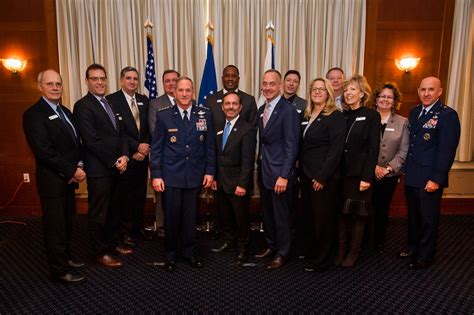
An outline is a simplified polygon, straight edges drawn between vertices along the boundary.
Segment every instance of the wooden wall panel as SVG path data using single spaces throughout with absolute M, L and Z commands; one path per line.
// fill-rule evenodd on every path
M 6 209 L 0 209 L 0 214 L 40 214 L 39 200 L 34 185 L 34 159 L 26 143 L 21 126 L 22 112 L 40 97 L 36 85 L 36 76 L 38 72 L 47 68 L 58 68 L 57 42 L 54 0 L 3 0 L 0 15 L 0 58 L 16 56 L 29 60 L 27 67 L 20 77 L 12 78 L 9 72 L 0 65 L 0 105 L 2 109 L 0 119 L 0 206 L 7 202 L 20 184 L 23 173 L 30 173 L 33 183 L 21 185 L 16 198 Z M 416 90 L 421 78 L 428 75 L 439 75 L 443 82 L 446 82 L 449 60 L 452 22 L 454 9 L 454 0 L 398 0 L 367 0 L 367 23 L 365 65 L 364 73 L 371 84 L 388 80 L 394 80 L 399 84 L 404 95 L 404 105 L 401 113 L 406 115 L 411 107 L 418 101 Z M 409 74 L 404 74 L 395 67 L 393 60 L 406 53 L 413 53 L 422 58 L 419 67 Z M 403 192 L 399 189 L 394 202 L 394 214 L 403 215 L 405 210 Z M 85 199 L 79 199 L 80 211 L 85 211 Z M 149 202 L 146 209 L 153 211 Z
M 35 186 L 34 173 L 35 166 L 34 159 L 24 137 L 22 126 L 22 113 L 39 98 L 40 94 L 37 88 L 36 77 L 39 72 L 47 68 L 58 68 L 57 37 L 56 32 L 54 0 L 39 1 L 35 0 L 3 0 L 0 12 L 0 58 L 18 57 L 28 60 L 27 68 L 18 77 L 12 77 L 10 72 L 0 65 L 0 105 L 1 111 L 0 122 L 0 207 L 9 201 L 17 189 L 16 198 L 5 208 L 0 208 L 0 214 L 33 215 L 40 215 L 40 206 Z M 30 173 L 31 183 L 22 183 L 22 173 Z
M 372 87 L 385 81 L 394 81 L 398 83 L 403 94 L 404 98 L 401 114 L 405 116 L 418 101 L 417 88 L 422 78 L 433 75 L 440 77 L 443 83 L 446 83 L 449 59 L 452 23 L 454 11 L 454 1 L 450 0 L 433 1 L 429 0 L 401 0 L 396 2 L 388 0 L 367 0 L 367 25 L 365 63 L 364 73 Z M 421 57 L 421 61 L 417 68 L 410 73 L 406 74 L 396 68 L 394 60 L 405 56 Z

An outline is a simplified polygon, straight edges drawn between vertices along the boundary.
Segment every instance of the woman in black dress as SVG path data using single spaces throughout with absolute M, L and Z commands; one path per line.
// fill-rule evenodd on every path
M 354 75 L 344 83 L 344 114 L 346 121 L 346 132 L 342 163 L 343 172 L 342 191 L 342 197 L 343 201 L 341 214 L 338 221 L 339 243 L 338 255 L 335 264 L 344 267 L 352 267 L 359 257 L 360 247 L 366 222 L 370 213 L 372 186 L 379 149 L 380 135 L 380 116 L 378 112 L 366 107 L 371 91 L 370 87 L 364 77 L 359 75 Z
M 340 170 L 340 163 L 344 144 L 345 130 L 345 122 L 343 114 L 337 110 L 334 93 L 331 83 L 327 79 L 321 78 L 315 78 L 310 85 L 309 99 L 302 123 L 302 137 L 300 155 L 301 179 L 302 195 L 304 207 L 306 231 L 305 235 L 306 241 L 305 251 L 308 264 L 305 270 L 309 272 L 314 271 L 324 271 L 334 265 L 334 259 L 336 240 L 337 201 L 339 192 Z

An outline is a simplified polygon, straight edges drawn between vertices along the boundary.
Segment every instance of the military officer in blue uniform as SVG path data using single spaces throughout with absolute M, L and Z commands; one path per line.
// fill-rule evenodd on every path
M 202 268 L 202 261 L 194 255 L 193 248 L 195 240 L 195 230 L 198 196 L 202 187 L 209 188 L 212 184 L 215 171 L 215 162 L 214 131 L 211 113 L 208 108 L 193 105 L 193 99 L 194 89 L 192 80 L 187 77 L 181 77 L 177 80 L 175 89 L 176 106 L 168 107 L 161 110 L 156 114 L 155 130 L 152 138 L 150 166 L 153 190 L 163 193 L 163 199 L 166 261 L 165 266 L 166 270 L 173 272 L 176 268 L 176 261 L 180 248 L 183 259 L 195 268 Z
M 422 269 L 427 267 L 433 262 L 436 248 L 440 211 L 440 205 L 444 187 L 448 187 L 448 173 L 453 163 L 460 135 L 460 125 L 458 116 L 455 110 L 443 104 L 439 99 L 442 89 L 440 80 L 435 77 L 427 77 L 422 80 L 417 92 L 422 103 L 411 110 L 409 117 L 409 135 L 410 139 L 409 150 L 406 162 L 405 178 L 404 182 L 408 209 L 408 250 L 400 252 L 400 257 L 410 257 L 410 269 Z

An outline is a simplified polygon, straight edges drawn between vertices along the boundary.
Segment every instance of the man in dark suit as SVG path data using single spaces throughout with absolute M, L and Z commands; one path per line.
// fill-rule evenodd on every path
M 123 240 L 124 244 L 134 247 L 138 238 L 146 238 L 144 227 L 144 210 L 146 198 L 150 144 L 151 139 L 148 124 L 148 113 L 149 102 L 147 97 L 138 93 L 139 75 L 137 69 L 132 67 L 126 67 L 121 70 L 120 77 L 121 90 L 107 96 L 107 99 L 111 105 L 122 118 L 121 122 L 123 127 L 123 131 L 127 138 L 129 151 L 128 156 L 131 157 L 123 177 L 126 179 L 127 195 L 127 203 L 122 207 L 123 211 L 121 218 L 122 224 L 121 224 Z
M 407 158 L 404 183 L 408 209 L 408 250 L 400 252 L 400 257 L 410 257 L 410 269 L 423 269 L 429 267 L 435 257 L 441 202 L 444 187 L 448 187 L 448 174 L 454 160 L 460 135 L 460 123 L 456 111 L 442 103 L 439 98 L 442 93 L 441 81 L 435 77 L 427 77 L 422 80 L 417 92 L 422 103 L 411 110 L 409 117 L 409 132 L 410 144 Z
M 78 182 L 82 182 L 86 175 L 82 168 L 81 151 L 79 132 L 71 113 L 66 107 L 60 104 L 63 89 L 61 76 L 55 70 L 47 70 L 40 73 L 38 77 L 38 86 L 42 96 L 37 103 L 30 107 L 23 115 L 23 127 L 26 138 L 35 157 L 36 165 L 36 184 L 41 204 L 43 216 L 43 233 L 45 248 L 52 279 L 67 283 L 81 282 L 85 277 L 76 274 L 71 270 L 85 266 L 83 262 L 76 262 L 71 259 L 70 248 L 70 241 L 72 226 L 72 218 L 75 212 L 75 190 L 78 186 Z
M 225 129 L 216 131 L 217 173 L 216 171 L 216 180 L 213 184 L 213 189 L 217 190 L 217 199 L 219 215 L 221 220 L 224 242 L 220 247 L 212 249 L 213 252 L 221 252 L 238 246 L 238 262 L 243 263 L 247 260 L 250 231 L 249 210 L 250 193 L 253 182 L 253 174 L 255 158 L 256 138 L 256 130 L 253 125 L 241 119 L 239 115 L 242 105 L 238 93 L 231 91 L 224 95 L 222 109 L 226 117 Z
M 267 70 L 263 76 L 262 91 L 267 103 L 258 110 L 259 146 L 258 169 L 264 219 L 265 234 L 268 248 L 254 257 L 259 258 L 274 257 L 267 267 L 270 270 L 282 267 L 286 262 L 289 256 L 291 240 L 291 217 L 290 213 L 292 191 L 295 180 L 295 162 L 298 150 L 300 120 L 296 111 L 280 94 L 282 83 L 281 74 L 275 70 Z
M 211 187 L 215 170 L 215 159 L 214 130 L 210 111 L 206 108 L 193 105 L 193 99 L 194 89 L 192 80 L 187 77 L 182 77 L 177 80 L 175 93 L 176 101 L 176 106 L 166 108 L 158 112 L 154 135 L 152 140 L 150 169 L 153 189 L 163 193 L 163 206 L 165 213 L 165 242 L 166 260 L 165 267 L 167 271 L 174 271 L 176 267 L 176 261 L 180 244 L 183 257 L 193 268 L 202 268 L 202 261 L 194 255 L 195 230 L 198 196 L 202 187 L 207 188 Z
M 155 129 L 156 115 L 158 111 L 164 108 L 170 107 L 176 104 L 174 95 L 176 87 L 176 82 L 180 75 L 177 71 L 170 69 L 163 71 L 162 80 L 164 94 L 155 99 L 150 101 L 148 120 L 149 124 L 150 133 L 153 139 L 153 134 Z M 155 199 L 156 203 L 155 214 L 155 223 L 158 233 L 163 234 L 164 217 L 164 213 L 162 205 L 162 197 L 160 192 L 155 191 Z
M 307 103 L 306 99 L 301 98 L 297 94 L 300 85 L 301 77 L 300 73 L 296 70 L 289 70 L 284 74 L 283 87 L 283 96 L 287 101 L 290 104 L 294 107 L 297 112 L 299 116 L 302 122 L 304 118 L 304 114 L 306 107 Z M 298 221 L 304 220 L 300 214 L 300 204 L 299 200 L 300 190 L 301 190 L 299 177 L 292 191 L 291 207 L 293 210 L 291 214 L 292 228 L 292 234 L 295 235 L 297 230 Z M 299 174 L 298 169 L 295 174 Z
M 289 70 L 284 74 L 283 87 L 283 95 L 286 100 L 292 105 L 293 105 L 297 112 L 302 118 L 304 114 L 306 107 L 307 103 L 306 99 L 302 98 L 297 95 L 298 90 L 300 85 L 301 77 L 300 73 L 296 70 Z
M 104 67 L 98 64 L 91 64 L 86 71 L 86 82 L 88 89 L 88 93 L 74 104 L 74 115 L 81 134 L 84 148 L 84 166 L 87 173 L 87 183 L 89 208 L 88 213 L 88 224 L 93 254 L 99 263 L 106 267 L 117 268 L 122 266 L 121 261 L 110 255 L 114 252 L 121 254 L 131 254 L 131 249 L 118 245 L 118 228 L 120 217 L 120 209 L 124 203 L 124 195 L 120 177 L 127 168 L 129 150 L 127 140 L 121 128 L 122 117 L 113 109 L 105 97 L 107 85 L 107 75 Z
M 205 106 L 211 109 L 215 130 L 223 130 L 225 122 L 225 115 L 222 109 L 223 95 L 230 91 L 234 91 L 238 93 L 241 99 L 242 105 L 242 109 L 239 117 L 246 122 L 254 123 L 257 109 L 256 102 L 254 97 L 240 90 L 239 89 L 239 69 L 233 65 L 227 65 L 223 71 L 222 77 L 223 89 L 217 92 L 216 94 L 208 96 L 205 103 Z

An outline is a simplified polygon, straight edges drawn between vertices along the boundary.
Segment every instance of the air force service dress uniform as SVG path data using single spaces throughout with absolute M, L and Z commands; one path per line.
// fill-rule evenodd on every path
M 414 258 L 428 262 L 434 259 L 436 247 L 439 220 L 441 199 L 444 188 L 448 187 L 448 174 L 454 159 L 460 135 L 460 124 L 456 111 L 442 103 L 438 100 L 424 116 L 421 112 L 424 106 L 418 105 L 409 114 L 409 149 L 406 164 L 404 183 L 408 209 L 408 246 Z M 433 192 L 428 192 L 424 189 L 428 179 L 438 184 L 440 188 Z
M 208 108 L 192 106 L 187 109 L 189 121 L 184 120 L 178 106 L 163 108 L 157 113 L 154 133 L 152 137 L 151 156 L 151 162 L 150 166 L 152 179 L 163 178 L 165 189 L 163 196 L 163 207 L 165 214 L 164 226 L 165 230 L 165 240 L 166 260 L 175 262 L 178 250 L 178 242 L 182 247 L 182 254 L 185 259 L 193 258 L 193 248 L 195 237 L 195 230 L 198 195 L 201 189 L 204 175 L 214 175 L 216 162 L 214 140 L 214 131 L 211 113 Z

